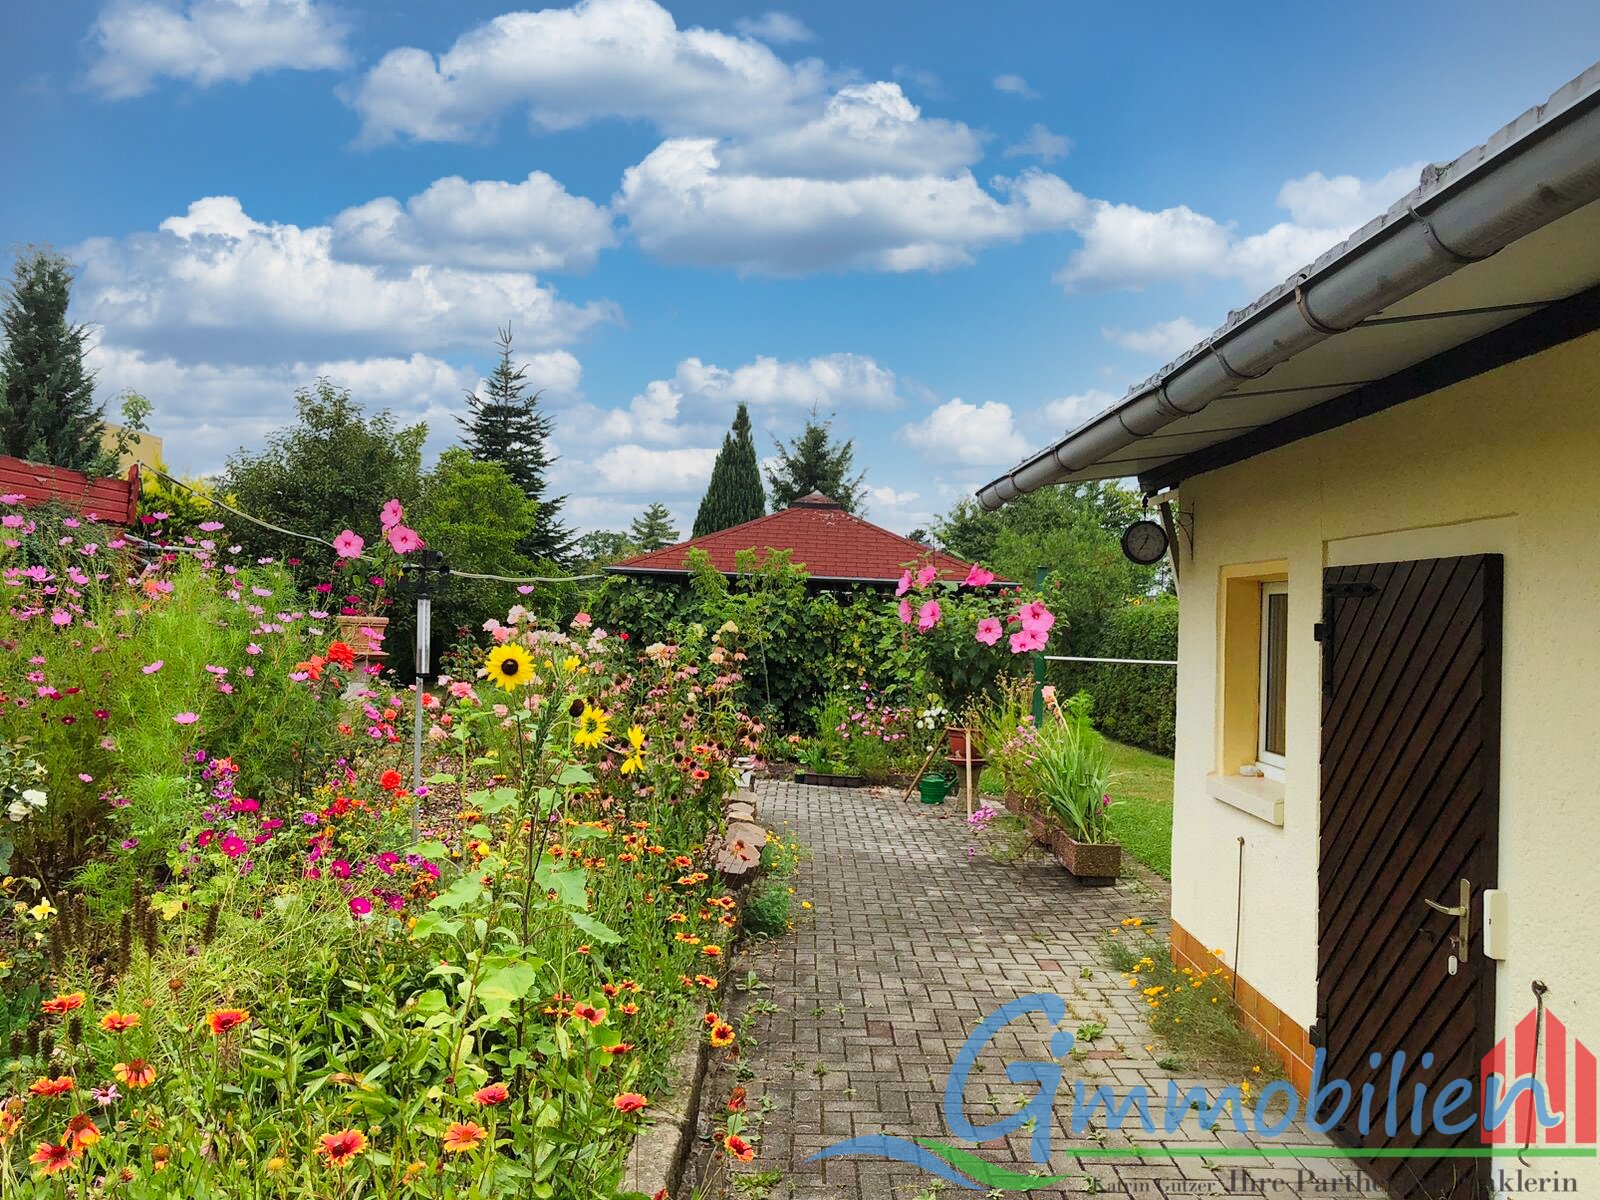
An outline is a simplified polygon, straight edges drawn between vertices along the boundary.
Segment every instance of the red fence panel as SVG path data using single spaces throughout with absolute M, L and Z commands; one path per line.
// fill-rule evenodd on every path
M 141 485 L 137 466 L 130 468 L 127 478 L 91 478 L 79 472 L 0 455 L 0 494 L 20 494 L 25 506 L 40 506 L 53 503 L 70 508 L 81 515 L 92 515 L 102 521 L 126 525 L 135 524 Z

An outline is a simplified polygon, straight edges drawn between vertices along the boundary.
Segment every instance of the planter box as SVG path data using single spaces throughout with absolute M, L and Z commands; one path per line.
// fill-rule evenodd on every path
M 794 778 L 797 783 L 848 788 L 857 788 L 865 786 L 867 782 L 864 776 L 803 771 L 797 771 Z
M 1030 833 L 1035 841 L 1048 847 L 1053 844 L 1053 834 L 1056 832 L 1044 816 L 1037 812 L 1028 811 L 1023 818 L 1027 825 Z
M 340 639 L 350 645 L 359 664 L 383 660 L 389 656 L 383 649 L 383 640 L 391 618 L 370 615 L 338 614 L 335 619 Z M 370 634 L 362 633 L 363 629 L 369 630 Z
M 1085 886 L 1112 886 L 1120 873 L 1121 848 L 1119 843 L 1084 843 L 1076 841 L 1064 831 L 1058 829 L 1053 832 L 1052 847 L 1057 860 Z

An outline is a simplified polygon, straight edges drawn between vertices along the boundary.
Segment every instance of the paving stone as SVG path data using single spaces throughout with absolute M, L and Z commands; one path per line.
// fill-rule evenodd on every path
M 1152 1041 L 1142 1003 L 1102 961 L 1099 940 L 1128 916 L 1166 917 L 1167 887 L 1154 877 L 1125 879 L 1109 889 L 1084 888 L 1043 855 L 1009 864 L 967 855 L 968 839 L 959 813 L 899 801 L 897 790 L 827 788 L 765 781 L 757 786 L 764 820 L 810 852 L 791 884 L 812 910 L 795 909 L 797 928 L 789 937 L 745 948 L 729 968 L 736 979 L 754 970 L 768 990 L 731 993 L 726 1007 L 736 1021 L 761 998 L 779 1006 L 779 1013 L 756 1013 L 750 1035 L 758 1044 L 741 1060 L 756 1078 L 738 1079 L 730 1063 L 719 1063 L 705 1090 L 712 1119 L 734 1083 L 746 1083 L 760 1153 L 734 1174 L 779 1170 L 785 1178 L 768 1194 L 798 1200 L 915 1200 L 934 1180 L 896 1161 L 866 1158 L 804 1160 L 842 1137 L 882 1133 L 962 1144 L 943 1125 L 944 1088 L 952 1063 L 978 1022 L 1005 1002 L 1036 992 L 1058 992 L 1069 1004 L 1068 1028 L 1092 1019 L 1107 1027 L 1084 1057 L 1067 1057 L 1054 1111 L 1051 1172 L 1070 1176 L 1060 1186 L 1026 1193 L 1156 1200 L 1227 1194 L 1231 1171 L 1267 1185 L 1273 1197 L 1325 1196 L 1315 1183 L 1341 1175 L 1323 1159 L 1266 1161 L 1165 1155 L 1162 1148 L 1253 1146 L 1257 1140 L 1228 1126 L 1203 1130 L 1193 1116 L 1173 1131 L 1105 1130 L 1102 1109 L 1084 1134 L 1072 1135 L 1068 1121 L 1074 1086 L 1107 1087 L 1120 1104 L 1134 1087 L 1146 1087 L 1159 1125 L 1169 1080 L 1215 1093 L 1233 1080 L 1165 1072 L 1142 1047 Z M 1050 1025 L 1037 1014 L 1011 1025 L 981 1053 L 966 1086 L 966 1116 L 980 1128 L 1013 1115 L 1037 1088 L 1006 1079 L 1006 1062 L 1049 1061 Z M 981 1156 L 1010 1170 L 1031 1172 L 1029 1130 L 983 1143 Z M 1139 1158 L 1080 1158 L 1072 1151 L 1137 1145 L 1153 1155 Z M 1328 1144 L 1296 1122 L 1290 1144 Z M 772 1105 L 757 1122 L 762 1097 Z M 727 1200 L 746 1194 L 727 1186 Z

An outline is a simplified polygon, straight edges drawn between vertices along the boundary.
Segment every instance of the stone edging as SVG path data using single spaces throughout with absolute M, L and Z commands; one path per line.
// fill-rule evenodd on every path
M 702 1012 L 693 1029 L 693 1040 L 673 1057 L 668 1076 L 674 1080 L 673 1089 L 665 1099 L 652 1102 L 649 1110 L 655 1120 L 636 1135 L 626 1161 L 622 1191 L 653 1197 L 671 1197 L 679 1182 L 695 1138 L 702 1091 L 710 1061 L 710 1045 L 702 1030 L 704 1012 L 718 1010 L 729 986 L 730 977 L 725 970 L 713 995 L 713 1005 Z M 755 872 L 728 878 L 737 900 L 735 933 L 730 945 L 741 936 L 745 905 Z M 735 818 L 748 825 L 755 814 L 755 792 L 739 790 L 730 799 L 726 807 L 748 806 L 749 819 L 741 808 Z

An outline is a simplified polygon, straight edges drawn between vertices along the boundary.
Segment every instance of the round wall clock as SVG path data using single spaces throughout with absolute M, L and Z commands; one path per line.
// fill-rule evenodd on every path
M 1124 554 L 1130 561 L 1142 565 L 1153 565 L 1162 559 L 1168 548 L 1168 540 L 1164 528 L 1154 521 L 1142 520 L 1131 524 L 1124 532 L 1121 538 L 1121 544 Z

